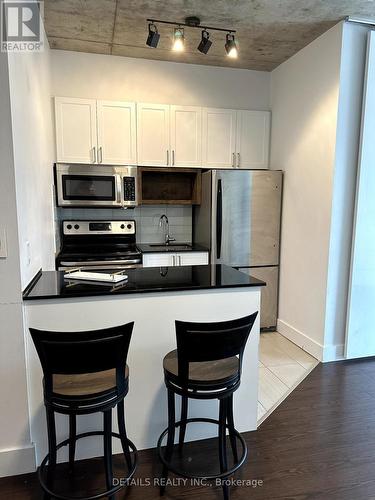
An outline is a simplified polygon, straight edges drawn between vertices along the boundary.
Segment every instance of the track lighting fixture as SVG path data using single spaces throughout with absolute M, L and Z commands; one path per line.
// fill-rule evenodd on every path
M 148 31 L 149 31 L 146 43 L 149 47 L 154 48 L 156 48 L 159 42 L 160 36 L 160 35 L 156 26 L 154 23 L 149 23 L 148 27 Z
M 204 54 L 207 54 L 212 44 L 212 41 L 209 40 L 210 35 L 209 34 L 206 30 L 203 30 L 202 33 L 201 37 L 201 41 L 198 46 L 197 49 L 199 51 Z
M 184 29 L 180 27 L 174 29 L 174 33 L 172 50 L 177 51 L 175 52 L 180 52 L 184 51 Z
M 227 33 L 226 38 L 225 49 L 227 53 L 227 56 L 231 58 L 237 58 L 238 56 L 238 51 L 234 35 L 231 33 Z
M 159 42 L 160 38 L 156 24 L 174 25 L 172 50 L 178 52 L 184 51 L 185 47 L 184 27 L 191 28 L 197 28 L 201 29 L 201 40 L 197 48 L 198 51 L 204 54 L 207 54 L 212 44 L 209 31 L 226 32 L 225 50 L 229 58 L 238 58 L 238 50 L 235 38 L 236 30 L 222 28 L 218 28 L 206 26 L 201 26 L 199 17 L 193 16 L 185 18 L 185 23 L 152 19 L 147 19 L 148 25 L 148 35 L 146 43 L 149 47 L 156 48 Z

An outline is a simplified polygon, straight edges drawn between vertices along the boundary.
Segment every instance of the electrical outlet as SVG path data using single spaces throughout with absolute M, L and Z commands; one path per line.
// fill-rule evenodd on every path
M 31 262 L 31 246 L 29 241 L 26 241 L 26 256 L 27 266 L 30 266 Z
M 0 227 L 0 258 L 7 258 L 7 248 L 6 233 L 5 228 L 1 229 Z

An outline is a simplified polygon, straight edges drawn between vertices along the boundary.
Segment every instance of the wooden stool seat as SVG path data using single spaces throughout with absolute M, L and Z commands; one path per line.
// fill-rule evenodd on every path
M 213 385 L 223 384 L 225 385 L 235 378 L 239 377 L 239 359 L 236 355 L 231 357 L 219 360 L 196 362 L 189 363 L 189 382 L 201 385 Z M 163 364 L 165 375 L 178 380 L 178 364 L 177 349 L 170 352 L 164 357 Z
M 114 391 L 116 388 L 116 369 L 107 370 L 98 372 L 81 374 L 53 374 L 53 392 L 56 394 L 68 396 L 83 396 L 110 391 Z M 127 379 L 129 375 L 129 369 L 126 364 L 125 377 Z

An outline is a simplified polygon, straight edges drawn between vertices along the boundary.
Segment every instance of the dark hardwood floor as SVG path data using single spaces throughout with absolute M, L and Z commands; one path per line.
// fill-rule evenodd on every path
M 260 427 L 258 431 L 246 434 L 249 451 L 249 457 L 246 464 L 234 479 L 262 481 L 262 485 L 254 487 L 243 485 L 232 488 L 232 500 L 262 499 L 266 500 L 275 499 L 367 500 L 375 499 L 375 359 L 319 365 Z M 42 497 L 35 474 L 0 479 L 0 500 L 36 500 Z M 213 486 L 195 486 L 187 485 L 167 486 L 165 499 L 222 500 L 221 488 Z M 82 493 L 101 484 L 103 480 L 102 461 L 97 459 L 77 463 L 76 493 Z M 139 453 L 139 466 L 136 473 L 136 480 L 141 483 L 159 476 L 160 466 L 154 450 L 147 450 Z M 139 484 L 128 489 L 117 495 L 115 499 L 140 500 L 159 499 L 158 485 L 143 486 Z M 206 465 L 213 466 L 211 457 L 217 454 L 216 444 L 212 439 L 190 446 L 188 451 L 191 456 L 199 449 L 199 459 L 206 459 Z M 65 473 L 63 465 L 60 472 Z

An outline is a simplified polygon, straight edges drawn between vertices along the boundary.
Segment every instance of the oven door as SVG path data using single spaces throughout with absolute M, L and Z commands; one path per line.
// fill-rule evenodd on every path
M 58 206 L 97 207 L 112 207 L 121 206 L 121 177 L 111 169 L 102 168 L 98 169 L 90 167 L 78 169 L 74 169 L 64 166 L 57 166 L 56 174 L 57 190 L 57 196 Z

